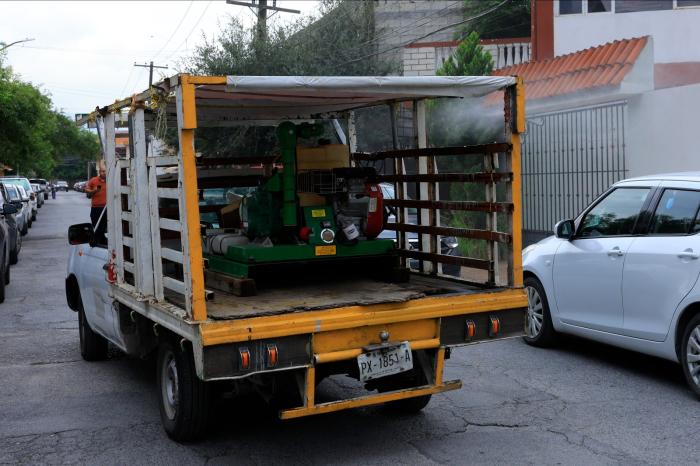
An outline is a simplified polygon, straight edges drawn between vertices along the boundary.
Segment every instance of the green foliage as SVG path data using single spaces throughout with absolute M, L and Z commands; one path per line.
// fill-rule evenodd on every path
M 497 140 L 502 126 L 502 120 L 499 110 L 485 107 L 479 99 L 436 100 L 430 108 L 428 132 L 431 144 L 435 146 L 455 146 L 487 143 Z M 472 31 L 459 45 L 453 54 L 436 73 L 441 76 L 472 76 L 489 75 L 493 69 L 492 57 L 479 43 L 479 35 Z M 452 211 L 443 213 L 443 223 L 458 228 L 485 229 L 486 219 L 484 213 Z M 471 157 L 441 157 L 438 161 L 438 171 L 464 173 L 483 171 L 483 160 Z M 484 186 L 477 183 L 449 183 L 449 199 L 463 201 L 484 201 Z M 469 257 L 486 258 L 487 252 L 486 242 L 480 240 L 460 239 L 459 247 L 461 255 Z
M 302 75 L 317 76 L 348 75 L 368 76 L 389 74 L 398 71 L 398 64 L 375 60 L 374 55 L 376 51 L 373 2 L 337 1 L 326 1 L 321 4 L 321 18 L 308 17 L 300 19 L 289 26 L 269 25 L 267 41 L 262 41 L 257 37 L 255 27 L 245 27 L 237 19 L 232 17 L 216 38 L 203 37 L 203 45 L 196 47 L 194 54 L 183 65 L 185 71 L 192 74 L 211 75 L 296 76 Z M 266 128 L 203 128 L 197 131 L 197 150 L 206 155 L 260 155 L 273 152 L 275 141 L 274 132 Z M 170 137 L 167 142 L 174 142 L 174 138 Z
M 485 39 L 530 37 L 531 7 L 531 0 L 509 0 L 495 11 L 476 20 L 468 23 L 458 32 L 458 37 L 463 37 L 471 32 L 475 32 Z M 503 0 L 465 0 L 465 17 L 471 17 L 498 5 Z
M 458 46 L 455 51 L 443 64 L 435 73 L 439 76 L 472 76 L 489 75 L 493 70 L 493 62 L 491 54 L 482 47 L 479 42 L 480 38 L 478 33 L 472 31 Z
M 81 160 L 94 159 L 100 154 L 95 135 L 86 131 L 80 131 L 68 118 L 53 110 L 50 97 L 44 94 L 40 90 L 29 83 L 24 82 L 14 75 L 9 67 L 3 67 L 0 61 L 0 162 L 13 168 L 15 173 L 40 176 L 47 178 L 51 177 L 55 166 L 66 157 L 76 156 Z

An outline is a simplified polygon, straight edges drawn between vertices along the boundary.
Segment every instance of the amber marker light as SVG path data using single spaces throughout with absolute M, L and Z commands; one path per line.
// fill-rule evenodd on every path
M 241 370 L 249 370 L 251 367 L 251 360 L 250 351 L 246 348 L 240 348 L 239 351 L 239 366 Z

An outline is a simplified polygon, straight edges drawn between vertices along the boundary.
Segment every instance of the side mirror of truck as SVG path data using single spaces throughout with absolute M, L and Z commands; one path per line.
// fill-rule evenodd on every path
M 575 225 L 573 220 L 563 220 L 556 223 L 554 231 L 557 238 L 565 239 L 570 240 L 573 236 L 575 232 Z
M 2 207 L 2 214 L 7 215 L 13 214 L 17 213 L 18 210 L 16 206 L 11 203 L 4 203 Z
M 68 236 L 69 244 L 73 245 L 84 244 L 88 244 L 92 242 L 94 236 L 94 232 L 93 227 L 91 223 L 83 223 L 79 224 L 71 225 L 68 230 Z

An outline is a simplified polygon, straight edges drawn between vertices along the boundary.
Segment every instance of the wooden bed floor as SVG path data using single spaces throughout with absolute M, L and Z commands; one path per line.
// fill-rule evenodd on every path
M 221 291 L 216 290 L 214 299 L 207 302 L 207 313 L 209 318 L 219 320 L 236 319 L 268 315 L 360 305 L 366 305 L 404 302 L 422 297 L 458 293 L 470 294 L 489 290 L 442 279 L 419 276 L 412 276 L 408 283 L 391 283 L 363 278 L 351 278 L 340 280 L 333 280 L 286 283 L 279 283 L 274 287 L 259 289 L 256 296 L 240 297 Z

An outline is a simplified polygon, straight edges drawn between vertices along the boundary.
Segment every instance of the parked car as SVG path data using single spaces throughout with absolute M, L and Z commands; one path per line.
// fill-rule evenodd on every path
M 56 184 L 56 190 L 61 190 L 67 192 L 69 188 L 68 184 L 66 181 L 62 181 L 58 180 L 60 181 L 56 181 L 55 186 Z
M 29 179 L 30 183 L 35 183 L 39 185 L 40 186 L 40 190 L 43 195 L 43 199 L 46 200 L 48 199 L 50 190 L 50 186 L 47 180 L 45 179 Z
M 526 342 L 539 346 L 551 346 L 557 333 L 566 333 L 680 362 L 689 386 L 700 398 L 700 234 L 700 172 L 642 177 L 618 182 L 598 198 L 574 220 L 563 220 L 555 225 L 555 235 L 523 249 L 523 265 L 529 304 L 526 325 Z
M 458 248 L 459 244 L 457 238 L 450 236 L 440 236 L 440 253 L 444 255 L 458 256 L 459 252 Z M 395 199 L 395 192 L 394 185 L 389 183 L 380 183 L 384 199 Z M 459 276 L 461 267 L 453 264 L 442 264 L 442 272 L 448 275 Z M 385 223 L 396 223 L 396 208 L 385 206 Z M 410 232 L 406 234 L 411 249 L 420 249 L 419 240 L 419 234 Z M 407 208 L 407 224 L 418 224 L 418 213 L 416 208 Z M 384 238 L 395 239 L 396 235 L 395 231 L 385 229 L 380 233 L 379 238 Z M 419 261 L 416 259 L 411 259 L 411 267 L 415 269 L 419 268 Z
M 31 188 L 31 184 L 27 178 L 21 177 L 1 177 L 0 182 L 7 184 L 13 184 L 23 189 L 27 195 L 31 210 L 31 219 L 32 221 L 36 219 L 36 214 L 38 209 L 37 204 L 36 196 Z M 31 227 L 31 222 L 28 226 Z
M 29 225 L 31 218 L 31 208 L 23 202 L 19 187 L 11 184 L 6 184 L 5 186 L 8 199 L 17 209 L 15 216 L 18 227 L 22 236 L 26 235 L 28 232 Z
M 17 218 L 17 208 L 14 207 L 14 212 L 12 212 L 13 209 L 3 209 L 0 213 L 7 226 L 10 254 L 9 262 L 12 266 L 17 263 L 22 244 L 22 238 L 20 225 Z M 11 204 L 5 185 L 0 184 L 0 208 L 6 204 Z
M 25 190 L 23 186 L 19 185 L 17 187 L 20 193 L 21 198 L 23 203 L 24 203 L 29 207 L 30 217 L 28 227 L 31 228 L 34 220 L 36 220 L 37 210 L 36 197 L 31 189 L 29 191 Z
M 85 186 L 87 185 L 87 181 L 79 181 L 81 182 L 76 182 L 73 187 L 74 190 L 80 192 L 85 192 Z
M 31 183 L 31 187 L 33 192 L 34 192 L 37 205 L 37 208 L 41 208 L 43 206 L 44 200 L 43 191 L 42 193 L 41 188 L 38 184 L 34 183 Z

